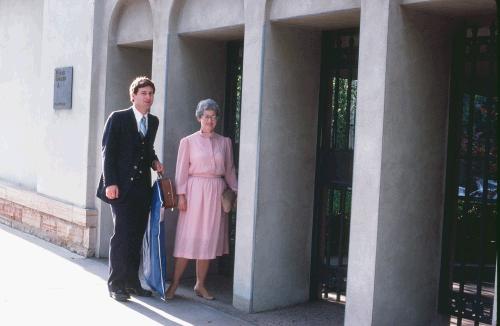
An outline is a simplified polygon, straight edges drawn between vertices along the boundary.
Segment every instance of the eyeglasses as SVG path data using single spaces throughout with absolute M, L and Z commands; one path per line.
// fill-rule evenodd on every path
M 208 120 L 217 121 L 218 119 L 218 117 L 214 115 L 213 116 L 211 115 L 204 115 L 203 114 L 202 119 L 207 121 Z

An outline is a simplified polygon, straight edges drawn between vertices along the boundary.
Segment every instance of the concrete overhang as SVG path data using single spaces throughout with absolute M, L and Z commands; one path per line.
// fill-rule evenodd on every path
M 322 0 L 312 1 L 302 1 L 274 0 L 270 12 L 270 21 L 274 23 L 280 23 L 318 29 L 333 29 L 355 27 L 359 26 L 360 18 L 360 0 L 326 1 Z
M 242 23 L 241 25 L 222 27 L 204 30 L 200 30 L 184 31 L 178 33 L 179 36 L 184 37 L 191 37 L 205 39 L 220 41 L 240 40 L 244 38 L 244 26 Z
M 185 36 L 216 40 L 223 40 L 242 39 L 244 32 L 244 0 L 220 0 L 216 1 L 208 0 L 198 0 L 194 1 L 184 1 L 174 24 L 178 28 L 174 28 L 179 36 Z
M 116 44 L 120 46 L 125 46 L 139 48 L 152 49 L 153 31 L 153 19 L 150 5 L 147 0 L 122 2 L 120 6 L 116 8 L 116 17 L 117 21 L 116 26 Z
M 408 8 L 411 8 L 427 12 L 440 15 L 454 17 L 473 16 L 488 15 L 495 14 L 497 9 L 496 4 L 494 0 L 403 0 L 402 5 Z
M 152 50 L 153 46 L 153 41 L 151 38 L 150 40 L 132 41 L 127 41 L 117 42 L 117 45 L 121 47 L 130 47 L 143 49 L 147 49 Z
M 359 27 L 360 19 L 360 8 L 354 9 L 310 15 L 291 17 L 280 19 L 271 19 L 271 22 L 276 23 L 323 30 L 336 29 Z

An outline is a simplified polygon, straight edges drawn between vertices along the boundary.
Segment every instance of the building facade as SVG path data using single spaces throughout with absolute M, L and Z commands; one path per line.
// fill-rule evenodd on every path
M 28 1 L 0 0 L 0 93 L 7 101 L 1 106 L 0 137 L 0 221 L 66 247 L 85 256 L 107 257 L 112 221 L 109 208 L 94 196 L 101 171 L 100 141 L 105 120 L 113 110 L 129 107 L 128 86 L 136 75 L 152 76 L 157 88 L 152 112 L 161 119 L 155 147 L 169 174 L 173 177 L 179 140 L 199 128 L 193 112 L 199 99 L 214 98 L 223 108 L 224 116 L 219 131 L 233 138 L 239 178 L 238 208 L 232 219 L 233 256 L 223 264 L 233 278 L 233 306 L 247 312 L 264 311 L 316 299 L 345 302 L 345 325 L 445 325 L 454 317 L 459 325 L 465 318 L 486 323 L 496 322 L 496 263 L 497 155 L 496 132 L 498 105 L 496 50 L 496 4 L 494 0 L 251 0 L 126 0 L 96 1 L 34 0 Z M 167 212 L 167 248 L 171 253 L 177 212 Z M 69 66 L 69 76 L 57 74 Z

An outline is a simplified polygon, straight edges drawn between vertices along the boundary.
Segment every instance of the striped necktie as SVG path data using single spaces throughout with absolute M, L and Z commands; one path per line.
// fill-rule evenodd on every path
M 143 116 L 140 121 L 140 132 L 143 139 L 145 137 L 147 132 L 146 123 L 146 118 Z

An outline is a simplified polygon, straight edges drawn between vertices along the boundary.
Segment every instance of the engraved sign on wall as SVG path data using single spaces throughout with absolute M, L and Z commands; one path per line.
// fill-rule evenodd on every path
M 55 68 L 54 79 L 54 94 L 53 105 L 54 109 L 72 109 L 72 83 L 73 67 L 63 67 L 61 68 Z

